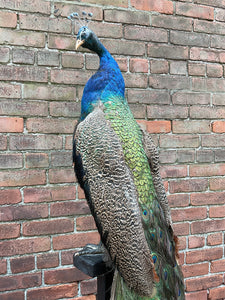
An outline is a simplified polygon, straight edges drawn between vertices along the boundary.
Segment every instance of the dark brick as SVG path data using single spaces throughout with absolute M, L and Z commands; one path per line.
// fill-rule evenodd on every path
M 104 17 L 105 21 L 111 22 L 128 23 L 132 23 L 143 25 L 149 25 L 149 16 L 148 14 L 144 12 L 132 11 L 128 11 L 111 9 L 107 9 L 105 10 L 104 11 Z
M 34 256 L 24 256 L 26 257 L 15 258 L 10 260 L 10 264 L 12 273 L 20 273 L 30 271 L 34 269 L 35 267 L 35 263 Z

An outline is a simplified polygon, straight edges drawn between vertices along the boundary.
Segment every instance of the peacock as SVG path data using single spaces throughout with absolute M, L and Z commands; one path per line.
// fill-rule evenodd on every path
M 89 79 L 84 88 L 81 104 L 81 113 L 79 121 L 74 130 L 73 145 L 73 157 L 75 174 L 81 187 L 84 191 L 90 209 L 101 237 L 101 246 L 109 257 L 115 267 L 115 271 L 111 291 L 111 300 L 142 300 L 185 299 L 183 278 L 181 270 L 177 263 L 177 238 L 173 232 L 170 210 L 159 170 L 159 160 L 157 150 L 149 134 L 138 125 L 132 114 L 125 97 L 125 85 L 123 77 L 117 63 L 87 24 L 82 24 L 77 35 L 76 50 L 81 46 L 94 52 L 100 57 L 100 64 L 96 73 Z M 74 12 L 73 17 L 79 15 Z

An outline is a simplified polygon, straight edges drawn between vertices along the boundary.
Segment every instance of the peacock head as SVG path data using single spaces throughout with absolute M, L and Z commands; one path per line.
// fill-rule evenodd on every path
M 95 35 L 93 31 L 91 31 L 88 27 L 88 25 L 91 21 L 93 15 L 92 13 L 88 13 L 84 11 L 83 11 L 81 17 L 78 12 L 71 13 L 68 17 L 71 21 L 75 20 L 76 24 L 81 27 L 80 28 L 77 35 L 76 47 L 75 45 L 76 50 L 81 46 L 87 48 L 91 50 L 95 50 L 94 49 L 98 40 L 97 36 Z
M 86 26 L 82 26 L 78 32 L 77 36 L 76 45 L 76 50 L 81 46 L 88 49 L 93 50 L 95 46 L 97 40 L 98 40 L 96 35 L 95 35 L 93 31 L 92 31 Z

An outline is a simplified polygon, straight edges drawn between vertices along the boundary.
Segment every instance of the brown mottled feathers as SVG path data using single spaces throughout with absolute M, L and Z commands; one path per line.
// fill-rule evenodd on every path
M 96 107 L 93 112 L 88 115 L 85 120 L 79 123 L 75 132 L 76 150 L 81 156 L 84 173 L 84 185 L 91 210 L 94 217 L 103 242 L 109 252 L 111 258 L 129 287 L 140 295 L 144 296 L 152 294 L 154 289 L 154 278 L 155 274 L 149 248 L 144 233 L 138 201 L 137 192 L 133 180 L 132 174 L 125 162 L 123 151 L 120 140 L 111 127 L 109 122 L 104 117 L 104 113 L 101 107 Z

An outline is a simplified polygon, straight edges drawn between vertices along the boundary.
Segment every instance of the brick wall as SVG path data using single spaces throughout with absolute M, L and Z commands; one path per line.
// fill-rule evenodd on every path
M 225 299 L 224 273 L 225 269 L 224 247 L 225 213 L 225 77 L 225 0 L 142 0 L 56 1 L 0 0 L 0 169 L 0 239 L 0 296 L 0 300 L 66 299 L 95 299 L 96 279 L 90 279 L 72 266 L 72 254 L 87 243 L 97 243 L 99 238 L 82 192 L 75 180 L 71 159 L 71 144 L 73 128 L 79 115 L 83 85 L 98 66 L 97 56 L 85 51 L 74 52 L 75 41 L 71 34 L 77 31 L 66 17 L 72 12 L 85 10 L 94 14 L 91 26 L 119 63 L 125 79 L 127 97 L 134 115 L 151 134 L 160 151 L 161 172 L 168 194 L 175 230 L 180 242 L 180 260 L 186 280 L 187 299 Z

